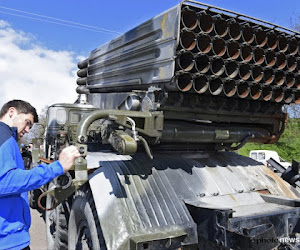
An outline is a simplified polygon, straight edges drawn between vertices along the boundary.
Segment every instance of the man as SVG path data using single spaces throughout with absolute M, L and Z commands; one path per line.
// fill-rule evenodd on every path
M 79 152 L 75 146 L 71 146 L 64 149 L 59 156 L 59 160 L 47 165 L 40 165 L 30 170 L 24 170 L 24 166 L 21 154 L 17 142 L 18 138 L 29 132 L 34 122 L 38 122 L 38 117 L 35 109 L 27 102 L 20 100 L 13 100 L 3 105 L 0 114 L 0 249 L 10 249 L 16 250 L 29 248 L 30 241 L 29 230 L 31 221 L 30 210 L 28 203 L 27 191 L 36 189 L 50 181 L 54 178 L 66 172 L 73 166 L 75 159 L 80 156 Z

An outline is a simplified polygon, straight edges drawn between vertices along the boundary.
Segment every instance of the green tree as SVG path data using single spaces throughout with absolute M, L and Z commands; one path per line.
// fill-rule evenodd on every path
M 292 118 L 287 121 L 286 127 L 284 132 L 277 143 L 275 144 L 265 144 L 249 143 L 239 150 L 239 154 L 246 156 L 249 156 L 249 152 L 252 150 L 260 149 L 267 150 L 273 150 L 277 152 L 282 158 L 290 162 L 293 160 L 291 159 L 297 160 L 295 161 L 300 161 L 300 119 L 298 118 Z

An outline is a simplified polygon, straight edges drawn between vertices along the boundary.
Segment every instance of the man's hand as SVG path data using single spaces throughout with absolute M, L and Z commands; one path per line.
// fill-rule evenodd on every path
M 66 172 L 70 170 L 70 169 L 74 164 L 76 158 L 80 156 L 80 154 L 77 148 L 78 147 L 73 146 L 69 146 L 69 147 L 64 148 L 61 152 L 59 156 L 59 161 L 63 168 L 65 173 Z

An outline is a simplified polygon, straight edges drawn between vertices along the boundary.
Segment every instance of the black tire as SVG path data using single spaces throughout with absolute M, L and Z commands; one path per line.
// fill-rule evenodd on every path
M 38 209 L 38 199 L 39 197 L 42 193 L 43 192 L 39 189 L 34 189 L 36 190 L 30 190 L 28 193 L 29 204 L 32 209 Z M 41 204 L 44 206 L 45 206 L 45 204 Z
M 46 210 L 45 220 L 46 222 L 47 245 L 47 249 L 52 250 L 68 250 L 68 226 L 69 210 L 69 206 L 67 202 L 63 202 L 54 209 L 52 210 Z M 48 209 L 52 207 L 54 203 L 54 199 L 51 195 L 47 195 L 46 202 L 46 208 Z M 55 184 L 50 183 L 48 188 L 50 188 Z
M 100 224 L 95 206 L 92 194 L 90 189 L 88 183 L 83 186 L 83 187 L 76 191 L 72 205 L 69 221 L 68 241 L 69 245 L 69 249 L 77 249 L 75 250 L 84 249 L 102 250 L 106 249 L 105 243 L 104 241 Z

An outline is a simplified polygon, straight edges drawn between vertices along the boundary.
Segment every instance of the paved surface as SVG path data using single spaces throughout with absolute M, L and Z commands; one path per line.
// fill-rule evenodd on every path
M 44 218 L 43 220 L 42 214 L 35 209 L 31 209 L 31 213 L 32 221 L 30 230 L 31 242 L 30 246 L 31 250 L 47 250 L 46 232 L 46 228 Z

